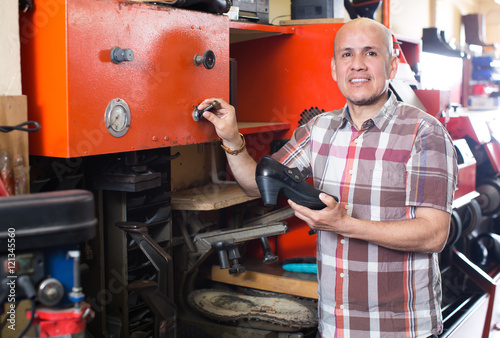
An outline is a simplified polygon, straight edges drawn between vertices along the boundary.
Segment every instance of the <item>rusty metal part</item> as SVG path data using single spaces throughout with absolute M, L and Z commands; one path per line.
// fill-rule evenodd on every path
M 273 330 L 288 332 L 295 331 L 306 328 L 315 327 L 317 324 L 317 316 L 316 303 L 290 296 L 286 296 L 274 293 L 250 294 L 243 294 L 225 290 L 203 289 L 191 292 L 188 297 L 189 305 L 206 317 L 217 321 L 229 323 L 234 323 L 240 326 L 273 325 Z
M 289 230 L 285 222 L 276 222 L 274 223 L 253 226 L 242 228 L 226 230 L 218 230 L 196 235 L 193 240 L 193 244 L 196 252 L 190 254 L 190 259 L 188 263 L 187 271 L 191 271 L 202 263 L 214 250 L 213 244 L 218 242 L 222 244 L 226 243 L 230 243 L 232 247 L 244 242 L 265 237 L 287 233 Z M 222 245 L 221 248 L 227 249 L 227 245 Z

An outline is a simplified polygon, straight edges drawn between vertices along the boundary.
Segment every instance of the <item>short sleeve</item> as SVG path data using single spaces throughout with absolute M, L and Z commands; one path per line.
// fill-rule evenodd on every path
M 310 132 L 311 126 L 315 120 L 313 119 L 306 124 L 299 127 L 295 130 L 290 140 L 285 145 L 272 155 L 273 158 L 285 165 L 292 168 L 298 168 L 306 179 L 312 176 L 312 173 L 310 157 L 310 141 L 311 143 Z
M 410 158 L 407 164 L 406 197 L 406 205 L 413 206 L 417 206 L 432 207 L 444 211 L 451 212 L 454 195 L 457 185 L 458 168 L 455 148 L 449 135 L 445 128 L 440 124 L 422 120 L 416 133 L 414 140 Z

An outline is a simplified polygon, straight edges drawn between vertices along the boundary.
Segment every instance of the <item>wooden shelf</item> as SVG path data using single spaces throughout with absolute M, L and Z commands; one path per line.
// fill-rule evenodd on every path
M 229 183 L 225 184 L 210 184 L 192 189 L 175 192 L 172 195 L 172 210 L 195 210 L 202 211 L 217 210 L 234 205 L 257 199 L 257 197 L 248 197 L 236 183 Z
M 181 191 L 174 192 L 172 195 L 172 210 L 195 210 L 202 211 L 217 210 L 249 201 L 257 199 L 259 197 L 248 197 L 235 182 L 228 181 L 221 184 L 216 184 L 212 183 L 207 185 Z M 290 129 L 290 123 L 254 122 L 240 122 L 238 125 L 239 131 L 243 134 L 249 134 L 273 131 L 285 131 Z
M 342 24 L 346 22 L 344 18 L 319 18 L 315 19 L 302 19 L 286 20 L 280 21 L 280 26 L 301 25 L 323 24 Z
M 285 131 L 290 129 L 291 124 L 288 122 L 277 123 L 271 122 L 239 122 L 238 125 L 239 131 L 243 134 L 249 134 L 262 132 L 275 131 Z
M 258 24 L 242 22 L 232 21 L 229 23 L 230 31 L 230 43 L 234 43 L 257 39 L 264 38 L 272 36 L 287 35 L 291 35 L 295 33 L 295 27 L 285 27 L 269 25 Z
M 210 271 L 205 274 L 205 278 L 218 282 L 245 287 L 286 294 L 315 299 L 318 299 L 318 285 L 317 281 L 294 278 L 283 276 L 287 272 L 278 265 L 266 265 L 261 261 L 259 265 L 257 262 L 251 263 L 247 261 L 242 263 L 248 271 L 238 274 L 229 274 L 229 269 L 222 269 L 218 266 L 212 266 Z

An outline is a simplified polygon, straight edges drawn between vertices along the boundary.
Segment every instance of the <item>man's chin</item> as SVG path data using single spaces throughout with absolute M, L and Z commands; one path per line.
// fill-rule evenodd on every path
M 359 106 L 365 106 L 374 104 L 377 100 L 377 98 L 375 97 L 372 97 L 368 98 L 352 99 L 348 100 L 353 104 Z
M 377 104 L 379 101 L 384 100 L 384 93 L 383 93 L 379 95 L 366 96 L 362 97 L 350 97 L 346 99 L 351 102 L 353 105 L 362 106 L 367 106 Z

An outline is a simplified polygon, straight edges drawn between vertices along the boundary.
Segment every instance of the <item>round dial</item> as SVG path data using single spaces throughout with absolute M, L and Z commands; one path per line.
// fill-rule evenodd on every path
M 123 100 L 118 98 L 111 101 L 108 105 L 106 109 L 105 116 L 105 121 L 106 127 L 112 136 L 121 137 L 126 134 L 129 128 L 130 124 L 130 110 L 128 104 Z

